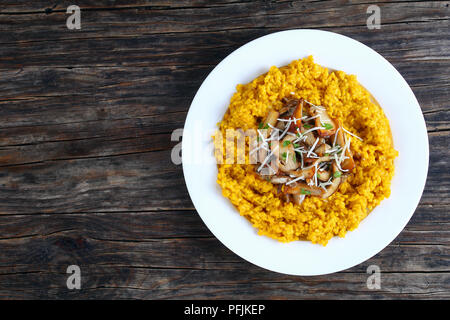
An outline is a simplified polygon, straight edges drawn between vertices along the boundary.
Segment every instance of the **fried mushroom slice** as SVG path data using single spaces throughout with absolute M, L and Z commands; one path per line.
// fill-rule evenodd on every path
M 296 119 L 298 119 L 295 123 L 296 127 L 300 128 L 302 124 L 301 117 L 302 119 L 303 114 L 304 100 L 302 99 L 300 99 L 293 113 L 293 117 Z
M 269 180 L 271 183 L 276 184 L 284 184 L 290 181 L 290 178 L 288 176 L 274 175 Z
M 334 120 L 331 119 L 331 118 L 325 110 L 317 108 L 314 108 L 314 115 L 318 115 L 318 116 L 315 120 L 315 126 L 323 128 L 324 129 L 321 129 L 317 130 L 319 136 L 322 137 L 327 138 L 331 136 L 335 133 L 337 129 L 337 125 Z
M 292 141 L 297 138 L 294 136 L 288 135 L 278 144 L 279 146 L 278 151 L 275 151 L 275 153 L 278 158 L 277 164 L 278 164 L 280 170 L 286 173 L 288 173 L 293 170 L 297 169 L 299 165 L 296 158 L 294 147 Z M 276 144 L 272 143 L 273 148 Z
M 336 192 L 341 182 L 342 177 L 337 177 L 339 178 L 334 178 L 331 185 L 328 187 L 326 192 L 322 194 L 321 198 L 325 199 L 329 197 L 335 192 Z
M 297 107 L 299 100 L 294 98 L 283 98 L 282 101 L 285 104 L 280 111 L 280 115 L 286 113 L 288 113 L 289 116 L 291 116 L 295 108 Z
M 339 121 L 336 120 L 336 122 L 338 126 L 338 128 L 333 136 L 330 137 L 330 139 L 333 143 L 333 146 L 335 142 L 338 146 L 344 147 L 345 143 L 343 131 L 342 127 Z
M 305 195 L 299 194 L 292 194 L 291 196 L 293 201 L 296 205 L 300 205 L 303 201 L 305 199 Z
M 345 147 L 347 141 L 344 132 L 343 128 L 340 123 L 336 121 L 339 126 L 336 132 L 331 138 L 331 140 L 343 148 Z M 345 153 L 345 158 L 340 165 L 342 169 L 349 171 L 353 170 L 355 166 L 355 161 L 354 163 L 353 155 L 350 149 L 351 148 L 346 148 Z
M 259 163 L 263 163 L 266 158 L 268 155 L 268 150 L 267 150 L 262 147 L 258 150 L 257 151 L 257 159 Z
M 279 114 L 277 111 L 270 109 L 263 123 L 263 129 L 266 129 L 265 136 L 266 137 L 270 136 L 272 129 L 277 123 L 278 121 Z
M 334 161 L 332 165 L 333 179 L 332 183 L 327 189 L 327 191 L 322 194 L 322 198 L 325 199 L 329 197 L 335 192 L 336 192 L 339 186 L 343 180 L 343 177 L 341 177 L 342 173 L 339 169 L 335 162 Z
M 324 193 L 323 189 L 319 188 L 319 187 L 307 185 L 306 183 L 300 182 L 293 186 L 286 186 L 283 191 L 284 193 L 291 194 L 299 194 L 316 196 L 320 196 Z
M 331 148 L 331 146 L 326 143 L 323 143 L 319 145 L 314 151 L 317 155 L 321 157 L 325 155 Z
M 331 176 L 331 172 L 328 170 L 321 170 L 319 169 L 317 173 L 317 175 L 318 179 L 322 182 L 324 182 L 328 181 Z
M 342 161 L 341 166 L 342 169 L 350 171 L 354 170 L 355 164 L 351 150 L 347 149 L 345 155 L 347 157 L 346 159 Z
M 310 128 L 310 126 L 306 124 L 302 124 L 299 130 L 301 134 L 300 139 L 301 142 L 308 147 L 310 147 L 315 143 L 316 139 L 316 138 L 313 131 L 308 131 Z
M 309 158 L 305 157 L 304 161 L 306 162 L 304 163 L 310 163 L 311 165 L 300 170 L 293 170 L 287 173 L 297 177 L 301 177 L 302 176 L 308 179 L 312 178 L 316 172 L 316 162 L 318 167 L 319 163 L 331 161 L 331 157 L 329 156 L 322 156 L 324 157 L 316 158 Z
M 287 203 L 291 202 L 290 201 L 290 197 L 291 198 L 290 194 L 283 194 L 283 200 Z
M 293 176 L 298 177 L 311 178 L 314 176 L 315 171 L 315 167 L 313 166 L 309 166 L 300 170 L 292 170 L 288 173 Z

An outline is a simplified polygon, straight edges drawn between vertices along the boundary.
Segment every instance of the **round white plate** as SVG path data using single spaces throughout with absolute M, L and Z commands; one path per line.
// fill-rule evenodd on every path
M 239 256 L 256 265 L 277 272 L 294 275 L 316 275 L 332 273 L 352 267 L 365 261 L 386 247 L 403 229 L 413 214 L 422 194 L 428 170 L 428 139 L 424 119 L 419 105 L 411 89 L 396 69 L 378 53 L 358 41 L 335 33 L 315 30 L 291 30 L 270 34 L 252 41 L 236 50 L 228 56 L 208 75 L 195 96 L 188 113 L 184 129 L 182 148 L 184 176 L 189 193 L 197 211 L 208 228 L 222 243 Z M 267 237 L 257 235 L 257 231 L 232 205 L 221 193 L 221 189 L 216 182 L 217 176 L 217 167 L 213 156 L 211 136 L 224 115 L 237 84 L 245 84 L 267 71 L 274 65 L 280 67 L 312 54 L 315 62 L 325 67 L 356 75 L 359 81 L 378 101 L 390 122 L 395 147 L 399 154 L 395 161 L 395 173 L 391 188 L 391 196 L 374 209 L 355 231 L 347 232 L 345 238 L 333 237 L 326 247 L 305 241 L 282 243 Z

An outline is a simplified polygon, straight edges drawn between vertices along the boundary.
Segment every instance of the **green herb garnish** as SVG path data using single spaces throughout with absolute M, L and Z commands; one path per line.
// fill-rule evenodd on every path
M 265 123 L 261 122 L 258 127 L 260 129 L 262 129 L 264 125 L 264 124 Z
M 292 141 L 287 140 L 283 142 L 283 146 L 285 147 L 289 145 L 291 142 Z
M 293 143 L 294 147 L 294 148 L 298 148 L 301 146 L 299 144 L 295 143 Z
M 326 130 L 330 130 L 333 129 L 333 125 L 332 125 L 329 123 L 324 123 L 326 124 L 322 123 L 322 128 L 323 126 Z
M 285 152 L 282 153 L 282 158 L 285 159 L 286 159 L 287 155 L 287 153 Z
M 306 195 L 310 195 L 311 193 L 311 192 L 302 188 L 300 192 L 302 194 Z
M 307 129 L 311 128 L 311 125 L 307 124 L 304 124 L 303 127 Z
M 334 172 L 333 177 L 337 178 L 341 176 L 343 174 L 339 171 L 335 171 L 337 172 Z

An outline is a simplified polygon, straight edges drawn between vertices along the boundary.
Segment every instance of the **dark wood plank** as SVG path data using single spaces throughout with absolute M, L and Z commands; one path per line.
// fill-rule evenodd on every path
M 91 10 L 87 7 L 83 15 L 83 26 L 78 36 L 87 32 L 102 31 L 102 37 L 116 35 L 116 28 L 122 28 L 122 25 L 111 25 L 108 21 L 114 21 L 114 17 L 121 16 L 120 22 L 133 25 L 128 30 L 128 34 L 190 32 L 205 32 L 251 28 L 292 28 L 292 26 L 307 28 L 346 26 L 366 26 L 367 15 L 366 10 L 371 3 L 364 3 L 341 1 L 315 1 L 307 3 L 300 1 L 287 1 L 273 2 L 266 1 L 262 2 L 242 2 L 213 6 L 208 6 L 168 8 L 151 6 L 145 6 L 119 10 Z M 415 3 L 395 1 L 391 2 L 379 3 L 383 13 L 383 24 L 397 24 L 401 22 L 425 22 L 431 20 L 437 20 L 448 19 L 450 11 L 446 1 L 428 1 L 424 4 L 419 1 Z M 7 14 L 8 10 L 2 10 L 3 21 L 18 23 L 25 20 L 32 22 L 20 29 L 29 32 L 35 40 L 41 35 L 51 31 L 50 38 L 58 37 L 65 31 L 66 5 L 57 11 L 53 10 L 49 15 L 43 8 L 41 12 L 28 11 L 23 14 Z M 4 23 L 5 31 L 16 31 L 1 36 L 15 42 L 19 34 L 12 23 Z M 38 19 L 29 19 L 30 16 L 39 17 L 46 20 L 47 26 Z M 77 36 L 75 32 L 65 36 L 72 37 Z M 98 19 L 99 15 L 104 19 Z M 40 39 L 47 39 L 41 36 Z
M 179 211 L 131 212 L 101 213 L 93 212 L 62 214 L 16 215 L 0 216 L 0 225 L 2 229 L 1 241 L 7 261 L 12 265 L 24 263 L 38 265 L 44 262 L 41 258 L 47 260 L 60 259 L 55 256 L 35 257 L 36 246 L 32 243 L 43 241 L 53 246 L 59 239 L 66 239 L 71 247 L 79 238 L 97 249 L 83 252 L 87 263 L 106 263 L 108 258 L 106 254 L 110 252 L 127 257 L 128 263 L 134 266 L 143 265 L 150 267 L 179 268 L 240 268 L 244 266 L 241 259 L 223 247 L 203 224 L 197 213 L 192 210 Z M 435 213 L 441 216 L 443 223 L 429 216 L 423 216 L 424 207 L 420 207 L 416 213 L 419 218 L 413 220 L 392 244 L 366 263 L 380 265 L 387 272 L 409 271 L 413 272 L 440 271 L 450 271 L 448 249 L 449 244 L 448 230 L 443 230 L 441 226 L 450 224 L 445 216 L 450 206 L 435 206 Z M 364 265 L 347 270 L 347 272 L 365 272 Z M 193 261 L 188 256 L 195 253 L 197 260 Z M 441 260 L 429 259 L 435 255 L 439 255 Z M 141 255 L 143 247 L 150 253 Z M 223 258 L 218 260 L 212 257 L 219 256 Z M 19 246 L 26 249 L 18 250 Z
M 141 96 L 177 96 L 181 93 L 196 91 L 198 82 L 206 75 L 205 69 L 210 70 L 210 67 L 185 67 L 175 68 L 167 66 L 149 68 L 137 67 L 132 70 L 128 68 L 79 68 L 75 69 L 59 68 L 44 68 L 34 67 L 21 70 L 5 69 L 0 70 L 2 77 L 0 81 L 1 89 L 0 93 L 2 100 L 9 99 L 25 99 L 35 97 L 41 97 L 64 96 L 68 99 L 72 98 L 75 105 L 79 96 L 90 96 L 91 100 L 110 97 L 110 93 L 115 92 L 113 96 L 123 98 Z M 194 83 L 188 81 L 187 76 L 198 80 Z
M 0 49 L 3 57 L 0 61 L 0 67 L 15 67 L 19 69 L 23 67 L 34 66 L 76 67 L 81 66 L 119 66 L 198 65 L 215 65 L 228 54 L 244 43 L 271 32 L 285 29 L 258 29 L 221 31 L 176 33 L 169 33 L 163 37 L 159 34 L 151 34 L 133 35 L 126 34 L 130 27 L 119 24 L 116 37 L 103 37 L 100 42 L 93 35 L 72 39 L 67 37 L 67 31 L 58 38 L 54 39 L 36 39 L 33 34 L 24 33 L 21 38 L 9 43 L 5 38 Z M 347 35 L 368 45 L 389 59 L 397 61 L 412 60 L 416 61 L 446 59 L 447 53 L 442 48 L 449 44 L 446 34 L 448 27 L 448 20 L 441 20 L 385 26 L 378 32 L 374 33 L 367 32 L 367 27 L 363 26 L 354 27 L 336 26 L 331 31 Z M 121 16 L 114 16 L 113 21 L 120 22 Z M 24 27 L 31 21 L 23 21 Z M 7 58 L 14 54 L 14 59 Z M 96 19 L 107 19 L 101 16 Z
M 442 286 L 449 283 L 449 273 L 381 273 L 381 290 L 368 290 L 366 284 L 368 274 L 338 273 L 323 277 L 281 277 L 275 280 L 270 272 L 252 269 L 227 271 L 221 270 L 194 270 L 131 268 L 123 266 L 104 266 L 98 267 L 84 266 L 82 278 L 85 288 L 80 290 L 72 291 L 63 288 L 66 280 L 65 268 L 55 268 L 6 275 L 0 278 L 0 298 L 37 298 L 110 299 L 211 299 L 264 299 L 325 299 L 332 296 L 338 299 L 394 299 L 440 299 L 448 297 L 448 287 Z M 32 282 L 33 287 L 25 291 L 16 289 Z
M 242 260 L 227 249 L 208 231 L 194 211 L 140 212 L 107 214 L 103 213 L 55 214 L 0 216 L 0 223 L 3 233 L 0 242 L 5 257 L 0 265 L 0 295 L 10 298 L 16 296 L 15 288 L 20 288 L 25 291 L 25 297 L 36 298 L 72 297 L 77 298 L 97 297 L 120 298 L 194 298 L 201 297 L 232 298 L 238 289 L 241 298 L 304 298 L 307 292 L 309 299 L 338 294 L 345 299 L 356 293 L 361 298 L 428 298 L 447 297 L 449 286 L 449 240 L 436 223 L 441 218 L 448 224 L 446 217 L 449 206 L 434 207 L 438 220 L 423 214 L 424 207 L 419 207 L 413 227 L 405 230 L 396 241 L 376 256 L 350 270 L 326 276 L 301 278 L 271 273 Z M 82 267 L 83 290 L 74 294 L 65 288 L 65 269 L 72 264 L 78 264 Z M 368 276 L 366 270 L 369 265 L 378 265 L 382 272 L 382 289 L 377 291 L 368 290 L 365 283 Z M 431 237 L 424 237 L 424 227 L 428 227 Z M 409 237 L 416 239 L 422 238 L 422 243 L 410 242 Z M 346 283 L 351 289 L 341 287 L 341 283 Z M 194 282 L 200 290 L 193 288 Z M 415 281 L 406 283 L 414 277 Z
M 118 0 L 113 1 L 107 0 L 101 0 L 93 2 L 88 0 L 81 0 L 77 2 L 80 7 L 88 9 L 120 9 L 134 7 L 134 8 L 145 7 L 157 9 L 197 8 L 199 7 L 218 6 L 235 3 L 245 2 L 241 0 L 222 0 L 218 1 L 196 0 L 155 1 L 153 0 L 134 0 L 130 1 Z M 25 1 L 3 1 L 3 5 L 1 13 L 11 13 L 34 12 L 39 11 L 46 12 L 46 9 L 52 9 L 52 12 L 64 10 L 73 3 L 67 0 L 59 1 L 41 1 L 39 0 L 28 3 Z
M 175 207 L 180 208 L 192 208 L 192 204 L 185 187 L 182 171 L 170 162 L 170 150 L 165 151 L 137 152 L 119 156 L 108 156 L 90 157 L 83 159 L 58 161 L 53 160 L 17 166 L 4 167 L 0 174 L 0 213 L 66 212 L 89 211 L 107 211 L 140 210 L 155 210 Z

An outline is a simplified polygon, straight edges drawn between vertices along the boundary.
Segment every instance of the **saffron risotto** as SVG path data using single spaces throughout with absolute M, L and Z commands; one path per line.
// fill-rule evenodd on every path
M 328 113 L 351 132 L 362 138 L 352 140 L 352 151 L 355 155 L 355 169 L 332 196 L 327 199 L 308 197 L 299 205 L 284 202 L 275 185 L 265 180 L 255 172 L 255 165 L 250 163 L 247 155 L 245 164 L 227 164 L 223 161 L 219 161 L 217 183 L 222 187 L 222 193 L 257 230 L 259 235 L 264 235 L 283 242 L 305 240 L 324 245 L 334 236 L 344 237 L 347 231 L 356 229 L 360 222 L 385 198 L 389 197 L 391 180 L 394 174 L 394 160 L 398 153 L 394 148 L 388 120 L 380 107 L 372 98 L 369 92 L 360 85 L 354 75 L 348 75 L 341 71 L 331 71 L 313 62 L 313 57 L 297 60 L 281 68 L 271 67 L 269 71 L 245 85 L 238 85 L 223 119 L 218 125 L 224 138 L 227 129 L 256 129 L 262 118 L 266 116 L 270 109 L 279 110 L 283 107 L 282 98 L 293 95 L 297 99 L 303 98 L 314 104 L 326 107 Z M 226 146 L 225 140 L 215 139 L 216 148 L 221 143 Z M 234 150 L 225 150 L 234 154 L 237 146 L 233 146 Z M 216 153 L 217 160 L 225 155 Z

